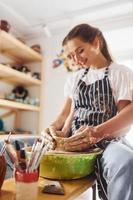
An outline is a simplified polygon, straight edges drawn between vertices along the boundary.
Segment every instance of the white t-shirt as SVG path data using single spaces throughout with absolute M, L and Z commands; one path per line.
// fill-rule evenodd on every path
M 109 79 L 113 94 L 116 104 L 121 100 L 128 100 L 132 101 L 133 99 L 133 71 L 129 69 L 129 68 L 119 64 L 113 63 L 109 66 L 109 73 L 108 75 Z M 76 72 L 72 72 L 74 73 L 68 78 L 64 87 L 64 94 L 66 97 L 68 96 L 72 98 L 73 96 L 73 92 L 76 89 L 79 79 L 81 79 L 82 75 L 83 74 L 85 70 L 83 69 L 80 70 Z M 94 68 L 90 68 L 87 74 L 82 79 L 87 85 L 91 84 L 98 80 L 103 79 L 105 74 L 105 69 L 107 68 L 99 68 L 101 69 Z

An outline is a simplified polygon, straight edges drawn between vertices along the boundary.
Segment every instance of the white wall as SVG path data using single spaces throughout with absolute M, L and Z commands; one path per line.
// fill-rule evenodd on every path
M 63 103 L 64 97 L 64 91 L 63 93 L 64 88 L 64 84 L 69 73 L 67 73 L 67 72 L 63 65 L 57 68 L 52 68 L 52 60 L 56 58 L 56 55 L 60 52 L 61 48 L 61 43 L 63 36 L 64 35 L 60 35 L 56 36 L 51 37 L 53 38 L 48 38 L 45 40 L 44 49 L 44 56 L 45 64 L 44 77 L 45 81 L 43 87 L 43 103 L 44 101 L 43 109 L 43 113 L 41 121 L 42 125 L 42 128 L 47 127 L 55 118 L 59 112 L 60 109 Z

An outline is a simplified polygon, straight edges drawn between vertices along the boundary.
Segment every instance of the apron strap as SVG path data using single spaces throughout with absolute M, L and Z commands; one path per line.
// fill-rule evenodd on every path
M 109 68 L 108 66 L 105 70 L 104 77 L 108 77 L 109 72 Z

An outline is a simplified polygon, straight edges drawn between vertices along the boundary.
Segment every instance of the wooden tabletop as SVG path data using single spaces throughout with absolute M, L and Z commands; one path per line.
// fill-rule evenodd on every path
M 66 181 L 59 181 L 63 184 L 65 192 L 65 195 L 57 195 L 42 193 L 42 189 L 44 185 L 44 183 L 46 179 L 42 178 L 39 178 L 39 191 L 37 200 L 70 200 L 74 199 L 80 195 L 82 193 L 92 186 L 95 180 L 94 176 L 90 176 L 81 179 Z M 15 200 L 15 182 L 13 178 L 11 179 L 9 179 L 5 180 L 0 193 L 0 200 Z

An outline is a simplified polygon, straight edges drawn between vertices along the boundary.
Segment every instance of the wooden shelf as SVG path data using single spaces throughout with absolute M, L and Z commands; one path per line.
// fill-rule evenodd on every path
M 2 99 L 0 99 L 0 107 L 8 108 L 13 109 L 17 109 L 30 111 L 34 111 L 39 112 L 40 111 L 40 107 L 26 104 L 16 102 L 8 100 Z
M 5 65 L 0 64 L 0 80 L 8 82 L 10 82 L 16 85 L 20 84 L 26 86 L 35 85 L 39 86 L 38 85 L 40 86 L 41 85 L 41 81 L 34 78 L 29 75 L 23 73 L 13 69 L 12 68 Z
M 42 62 L 42 55 L 41 55 L 29 47 L 24 44 L 20 41 L 15 38 L 10 34 L 9 34 L 4 31 L 0 30 L 0 53 L 7 55 L 7 56 L 12 57 L 18 62 L 24 63 L 35 62 Z

